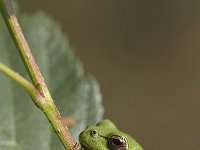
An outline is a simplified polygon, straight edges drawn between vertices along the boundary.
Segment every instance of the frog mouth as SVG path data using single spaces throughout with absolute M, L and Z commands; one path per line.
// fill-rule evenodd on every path
M 88 146 L 84 145 L 81 145 L 82 149 L 85 150 L 91 150 Z

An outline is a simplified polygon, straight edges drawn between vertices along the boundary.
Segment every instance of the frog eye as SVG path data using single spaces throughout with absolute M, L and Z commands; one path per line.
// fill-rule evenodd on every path
M 108 145 L 111 150 L 127 150 L 127 143 L 126 138 L 121 136 L 114 135 L 108 138 Z
M 99 135 L 99 134 L 96 130 L 92 130 L 91 129 L 90 134 L 94 136 L 95 135 Z

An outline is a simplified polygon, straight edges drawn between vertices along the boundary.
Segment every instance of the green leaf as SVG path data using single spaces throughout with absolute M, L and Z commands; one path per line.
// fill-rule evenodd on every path
M 87 125 L 96 123 L 101 119 L 103 110 L 101 103 L 101 96 L 98 84 L 92 76 L 84 72 L 83 68 L 79 60 L 75 56 L 67 41 L 66 37 L 62 33 L 60 27 L 49 17 L 44 13 L 40 11 L 32 15 L 27 15 L 22 13 L 18 13 L 19 21 L 34 55 L 48 86 L 57 106 L 64 117 L 73 117 L 76 121 L 76 123 L 70 130 L 76 140 L 79 134 Z M 53 131 L 47 120 L 40 110 L 33 104 L 28 96 L 22 88 L 1 74 L 0 75 L 0 150 L 60 150 L 64 149 L 62 145 Z M 1 16 L 0 21 L 0 61 L 11 67 L 25 77 L 28 78 L 27 74 L 9 34 Z

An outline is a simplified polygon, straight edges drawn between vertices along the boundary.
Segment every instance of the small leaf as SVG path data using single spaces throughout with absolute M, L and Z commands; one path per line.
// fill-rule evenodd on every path
M 79 134 L 87 125 L 96 123 L 101 119 L 103 110 L 101 103 L 101 96 L 98 84 L 92 76 L 84 72 L 83 68 L 79 60 L 75 56 L 67 41 L 66 37 L 62 34 L 59 26 L 49 17 L 44 13 L 40 11 L 32 15 L 28 15 L 21 13 L 18 14 L 20 23 L 33 53 L 55 101 L 63 117 L 73 117 L 76 121 L 76 123 L 70 130 L 76 140 Z M 6 77 L 0 74 L 0 103 L 1 101 L 0 110 L 0 150 L 59 150 L 64 149 L 62 145 L 53 131 L 47 120 L 40 110 L 36 108 L 27 95 L 20 87 Z M 28 79 L 27 74 L 14 45 L 6 28 L 2 18 L 0 18 L 0 61 L 10 66 Z

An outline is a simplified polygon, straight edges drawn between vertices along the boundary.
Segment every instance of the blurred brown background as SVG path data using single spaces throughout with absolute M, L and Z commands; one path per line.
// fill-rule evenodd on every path
M 147 150 L 180 150 L 185 149 L 196 150 L 200 150 L 200 45 L 200 0 L 143 0 L 139 1 L 135 0 L 103 0 L 99 1 L 89 0 L 33 0 L 35 1 L 20 0 L 21 7 L 28 12 L 32 12 L 40 8 L 44 10 L 60 23 L 64 31 L 68 36 L 71 46 L 75 48 L 76 55 L 81 59 L 87 71 L 92 73 L 97 79 L 101 86 L 101 90 L 103 94 L 103 101 L 105 108 L 105 118 L 110 118 L 122 129 L 135 137 L 143 146 Z

